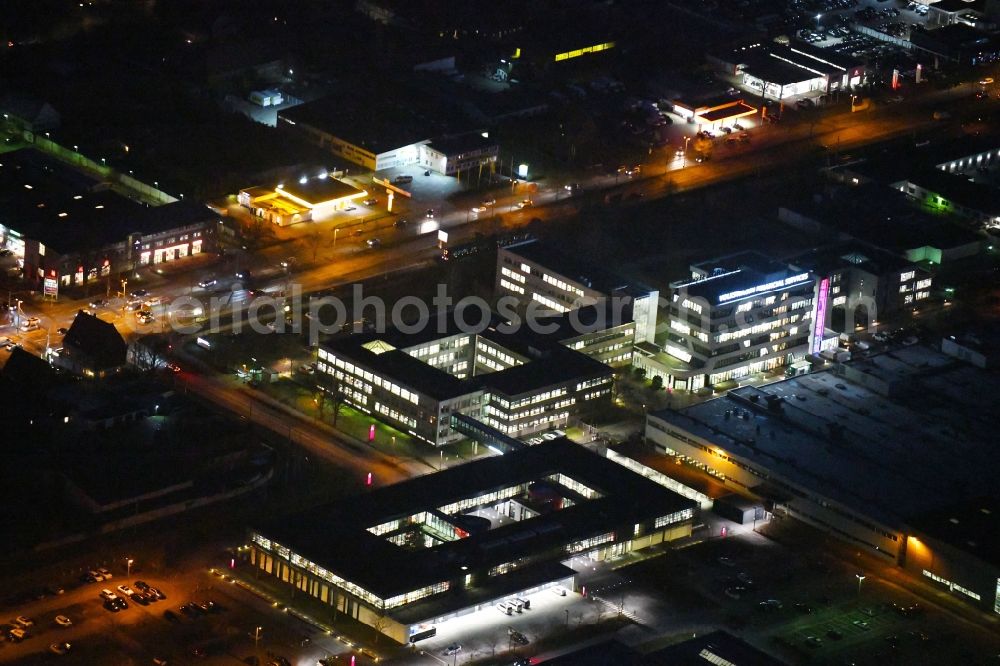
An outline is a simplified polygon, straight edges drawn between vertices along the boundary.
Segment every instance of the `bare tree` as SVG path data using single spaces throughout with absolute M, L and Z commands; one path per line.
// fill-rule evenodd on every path
M 375 620 L 372 626 L 375 631 L 374 643 L 377 647 L 380 636 L 388 625 L 389 621 L 384 612 L 375 618 Z
M 321 372 L 317 372 L 315 376 L 316 399 L 320 421 L 324 418 L 324 412 L 327 405 L 332 408 L 333 418 L 333 426 L 336 427 L 343 402 L 343 395 L 339 380 L 330 373 Z
M 242 240 L 245 248 L 250 252 L 255 252 L 266 246 L 268 242 L 274 238 L 275 234 L 272 223 L 263 218 L 257 216 L 253 216 L 241 225 Z
M 314 263 L 316 259 L 323 240 L 320 229 L 314 226 L 304 238 L 305 243 L 311 254 L 311 259 Z

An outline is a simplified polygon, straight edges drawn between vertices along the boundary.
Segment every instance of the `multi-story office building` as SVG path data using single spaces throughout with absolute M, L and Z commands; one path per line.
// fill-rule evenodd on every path
M 812 273 L 753 252 L 746 252 L 690 266 L 692 278 L 673 284 L 663 351 L 679 363 L 657 363 L 650 357 L 644 358 L 641 365 L 654 374 L 664 374 L 666 386 L 693 390 L 761 372 L 771 371 L 809 353 L 814 321 L 816 279 Z M 825 331 L 821 328 L 816 333 L 822 341 Z
M 495 292 L 497 299 L 512 298 L 521 312 L 547 313 L 566 313 L 607 300 L 613 303 L 617 313 L 628 312 L 634 323 L 634 342 L 652 342 L 655 334 L 658 309 L 659 292 L 560 251 L 537 240 L 529 240 L 498 249 Z M 622 321 L 623 317 L 617 314 L 610 321 Z
M 825 326 L 839 333 L 849 335 L 860 329 L 864 329 L 903 309 L 916 307 L 932 295 L 933 274 L 920 265 L 881 249 L 855 241 L 815 249 L 791 259 L 792 263 L 817 275 L 817 298 L 827 302 Z
M 359 500 L 318 507 L 272 525 L 257 526 L 250 532 L 249 564 L 401 643 L 413 643 L 432 636 L 452 618 L 484 610 L 484 621 L 503 622 L 494 606 L 507 600 L 516 604 L 558 584 L 575 591 L 579 558 L 594 562 L 618 558 L 628 553 L 690 535 L 697 503 L 642 475 L 566 439 L 558 438 L 530 446 L 521 445 L 501 455 L 488 457 L 371 491 Z
M 427 320 L 418 332 L 393 330 L 380 334 L 372 333 L 349 335 L 322 344 L 318 354 L 318 371 L 333 376 L 345 402 L 433 445 L 447 444 L 464 437 L 450 427 L 449 416 L 454 413 L 468 414 L 513 437 L 567 425 L 568 420 L 611 399 L 612 371 L 608 366 L 564 345 L 552 337 L 533 333 L 525 327 L 514 330 L 499 320 L 476 332 L 463 331 L 450 316 L 445 330 L 433 330 L 438 321 Z

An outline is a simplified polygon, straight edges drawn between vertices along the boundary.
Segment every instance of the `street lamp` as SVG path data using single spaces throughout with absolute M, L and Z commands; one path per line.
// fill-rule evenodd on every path
M 338 232 L 339 234 L 339 228 L 335 228 L 334 231 L 334 236 L 333 247 L 335 248 L 336 247 Z
M 255 652 L 257 649 L 262 629 L 262 626 L 257 626 L 254 632 Z
M 820 27 L 820 22 L 822 15 L 823 14 L 818 13 L 816 16 L 817 29 L 821 28 Z
M 127 568 L 127 573 L 126 578 L 130 578 L 131 568 L 131 567 L 134 562 L 135 561 L 131 558 L 127 558 L 126 560 Z
M 860 597 L 862 582 L 865 580 L 866 576 L 861 573 L 860 573 L 855 574 L 855 575 L 858 581 L 858 594 Z

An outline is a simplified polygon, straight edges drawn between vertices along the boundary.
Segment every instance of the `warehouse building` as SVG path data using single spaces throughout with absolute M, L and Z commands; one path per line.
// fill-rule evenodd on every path
M 853 544 L 915 570 L 918 574 L 949 588 L 959 598 L 992 613 L 996 607 L 998 588 L 994 507 L 997 496 L 994 478 L 981 472 L 992 468 L 995 456 L 995 434 L 1000 423 L 993 403 L 1000 386 L 999 377 L 922 346 L 916 345 L 835 366 L 833 370 L 809 374 L 760 387 L 741 387 L 718 398 L 677 411 L 666 410 L 648 415 L 645 437 L 661 452 L 703 470 L 742 493 L 763 498 L 773 512 L 796 517 Z M 914 549 L 917 540 L 935 552 L 933 557 Z M 985 521 L 994 523 L 990 529 L 976 530 Z
M 721 54 L 709 56 L 708 60 L 728 73 L 741 77 L 743 85 L 767 98 L 781 101 L 797 95 L 816 96 L 854 88 L 865 83 L 866 73 L 864 65 L 853 58 L 803 42 L 795 41 L 788 45 L 760 42 L 742 46 Z
M 156 206 L 143 205 L 114 192 L 107 184 L 76 171 L 69 166 L 32 149 L 23 149 L 0 156 L 0 247 L 11 251 L 26 281 L 42 288 L 46 296 L 54 297 L 65 287 L 79 287 L 96 282 L 106 285 L 111 277 L 140 266 L 154 265 L 216 250 L 220 217 L 205 205 L 182 201 Z
M 437 626 L 455 617 L 486 610 L 485 619 L 501 624 L 505 619 L 493 606 L 506 599 L 530 599 L 532 595 L 558 584 L 574 591 L 576 572 L 570 565 L 573 558 L 602 561 L 690 535 L 696 503 L 562 437 L 471 462 L 372 491 L 359 500 L 318 507 L 271 525 L 256 526 L 250 533 L 249 563 L 403 644 L 435 635 Z
M 500 148 L 495 140 L 490 139 L 488 133 L 466 127 L 459 129 L 465 119 L 441 117 L 440 109 L 428 110 L 426 114 L 396 100 L 386 100 L 377 114 L 366 113 L 367 107 L 361 108 L 356 100 L 325 98 L 279 111 L 279 121 L 307 135 L 321 147 L 349 162 L 376 172 L 394 168 L 413 166 L 447 175 L 451 175 L 494 163 Z

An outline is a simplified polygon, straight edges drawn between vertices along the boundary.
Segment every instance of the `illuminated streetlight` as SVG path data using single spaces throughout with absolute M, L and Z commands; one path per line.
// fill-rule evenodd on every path
M 862 583 L 865 579 L 867 577 L 861 573 L 855 574 L 855 575 L 858 581 L 858 594 L 860 597 Z
M 127 576 L 125 577 L 129 578 L 130 576 L 131 571 L 131 567 L 135 561 L 131 558 L 127 558 L 126 560 L 127 568 Z

